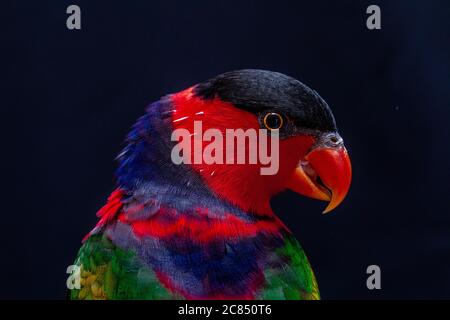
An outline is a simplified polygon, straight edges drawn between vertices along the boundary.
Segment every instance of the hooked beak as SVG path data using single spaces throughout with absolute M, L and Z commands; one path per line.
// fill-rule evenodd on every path
M 344 199 L 350 187 L 352 174 L 350 158 L 347 151 L 343 145 L 335 147 L 328 147 L 320 146 L 312 150 L 302 159 L 289 180 L 287 187 L 296 193 L 316 199 L 326 201 L 330 201 L 323 213 L 328 213 L 339 205 Z

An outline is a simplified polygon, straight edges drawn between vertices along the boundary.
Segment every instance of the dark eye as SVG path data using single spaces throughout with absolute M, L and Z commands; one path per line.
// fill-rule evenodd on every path
M 271 130 L 275 130 L 280 129 L 283 125 L 283 120 L 282 116 L 277 113 L 269 113 L 264 116 L 264 124 L 267 129 Z

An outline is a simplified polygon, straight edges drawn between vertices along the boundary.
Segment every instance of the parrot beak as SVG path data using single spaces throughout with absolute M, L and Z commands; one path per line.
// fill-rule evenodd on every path
M 344 199 L 349 189 L 351 182 L 352 172 L 350 159 L 347 151 L 343 145 L 336 147 L 317 147 L 312 150 L 302 159 L 289 180 L 287 187 L 296 193 L 316 199 L 326 201 L 330 201 L 323 213 L 328 213 L 339 205 Z

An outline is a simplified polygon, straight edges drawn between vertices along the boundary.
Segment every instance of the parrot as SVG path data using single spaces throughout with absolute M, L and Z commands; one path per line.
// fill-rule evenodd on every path
M 352 172 L 350 158 L 339 133 L 333 113 L 323 98 L 315 91 L 298 80 L 278 72 L 255 69 L 244 69 L 224 73 L 176 93 L 166 95 L 146 107 L 144 114 L 132 127 L 116 160 L 115 185 L 105 205 L 97 212 L 98 222 L 83 240 L 74 263 L 79 270 L 79 286 L 66 291 L 70 300 L 319 300 L 320 294 L 316 278 L 304 250 L 290 230 L 272 210 L 270 202 L 274 196 L 288 189 L 299 195 L 327 202 L 326 213 L 336 208 L 345 198 L 350 188 Z M 195 121 L 201 121 L 203 130 L 214 129 L 224 133 L 227 129 L 262 130 L 279 138 L 279 168 L 275 174 L 263 175 L 260 171 L 262 164 L 234 163 L 174 163 L 172 156 L 174 147 L 178 141 L 173 139 L 173 132 L 178 129 L 192 131 Z

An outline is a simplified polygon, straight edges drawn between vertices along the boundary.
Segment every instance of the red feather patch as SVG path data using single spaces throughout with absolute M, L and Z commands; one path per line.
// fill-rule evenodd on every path
M 196 164 L 192 161 L 191 167 L 199 173 L 207 185 L 219 196 L 236 205 L 244 211 L 264 215 L 273 215 L 270 205 L 270 199 L 276 194 L 286 189 L 287 181 L 294 171 L 300 159 L 304 157 L 314 142 L 314 137 L 306 135 L 299 135 L 294 137 L 280 140 L 279 149 L 279 171 L 274 175 L 261 175 L 261 163 L 255 164 L 238 164 L 216 163 L 208 164 L 204 163 Z M 185 129 L 194 134 L 194 123 L 201 120 L 203 133 L 209 129 L 218 129 L 224 136 L 227 129 L 257 130 L 261 129 L 257 116 L 244 110 L 234 107 L 231 103 L 225 102 L 216 97 L 210 100 L 203 100 L 195 95 L 192 88 L 176 94 L 172 97 L 176 112 L 172 114 L 173 129 Z M 202 141 L 203 150 L 209 145 L 210 141 Z M 194 147 L 194 139 L 191 139 L 193 153 L 200 151 Z M 191 154 L 192 158 L 202 156 Z M 246 144 L 246 154 L 248 154 L 248 144 Z
M 100 219 L 93 230 L 88 233 L 82 240 L 84 242 L 93 234 L 94 234 L 103 227 L 110 222 L 114 220 L 114 219 L 122 208 L 123 204 L 121 200 L 124 194 L 122 190 L 116 188 L 108 198 L 107 202 L 97 213 L 97 215 Z
M 136 236 L 143 237 L 169 238 L 177 236 L 186 238 L 201 243 L 207 243 L 216 239 L 233 239 L 237 240 L 247 237 L 253 237 L 260 233 L 270 233 L 268 234 L 278 233 L 280 229 L 285 227 L 278 220 L 247 222 L 231 214 L 226 214 L 221 218 L 208 218 L 204 216 L 194 217 L 173 212 L 173 210 L 161 208 L 159 212 L 150 219 L 135 221 L 129 221 L 124 214 L 120 214 L 118 221 L 131 225 Z

